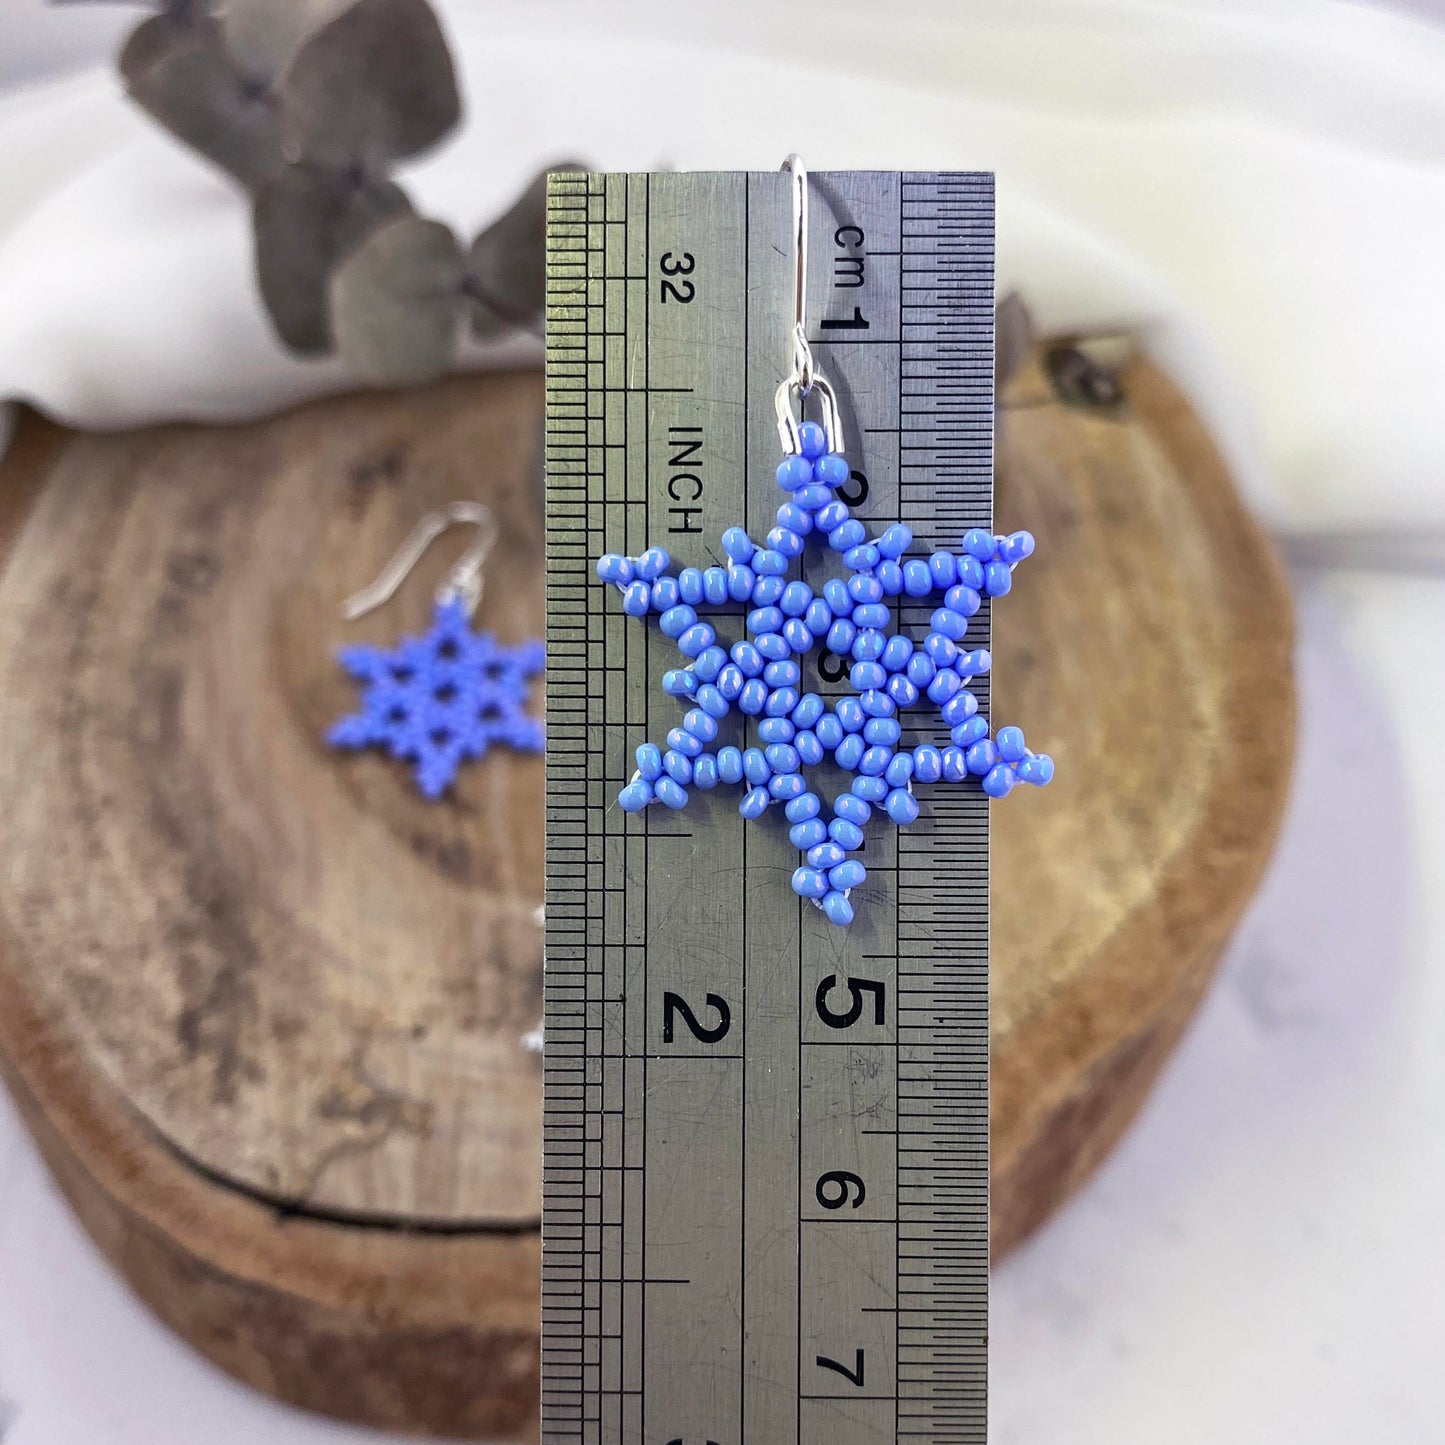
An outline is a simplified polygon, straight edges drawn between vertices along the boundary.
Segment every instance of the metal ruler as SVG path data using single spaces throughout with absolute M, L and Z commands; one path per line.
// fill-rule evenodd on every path
M 727 525 L 765 532 L 779 501 L 773 393 L 789 362 L 791 179 L 772 173 L 555 175 L 548 207 L 548 692 L 542 1410 L 544 1442 L 748 1445 L 985 1440 L 988 1235 L 988 813 L 974 785 L 922 789 L 923 816 L 908 829 L 870 823 L 855 923 L 837 929 L 788 888 L 798 857 L 780 816 L 744 824 L 732 788 L 694 794 L 685 810 L 626 814 L 614 805 L 640 741 L 660 739 L 681 715 L 658 681 L 678 653 L 656 628 L 627 618 L 591 569 L 599 554 L 666 546 L 678 565 L 715 563 Z M 875 534 L 893 519 L 908 523 L 923 553 L 991 524 L 993 387 L 993 188 L 988 174 L 817 173 L 811 180 L 810 340 L 839 394 L 853 479 L 845 495 Z M 905 715 L 904 745 L 944 740 L 934 712 Z M 847 684 L 826 654 L 805 686 L 834 695 Z M 921 638 L 931 605 L 901 599 L 894 618 Z M 966 645 L 989 645 L 987 604 Z M 742 635 L 742 616 L 714 623 L 728 641 Z M 820 584 L 823 559 L 802 573 Z

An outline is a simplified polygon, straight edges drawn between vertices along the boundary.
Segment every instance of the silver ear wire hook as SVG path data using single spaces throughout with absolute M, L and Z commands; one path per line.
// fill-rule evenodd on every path
M 414 568 L 432 542 L 453 525 L 465 524 L 478 527 L 478 535 L 439 585 L 435 594 L 438 604 L 461 599 L 470 618 L 482 596 L 482 567 L 497 539 L 497 528 L 491 511 L 480 503 L 458 500 L 444 511 L 427 513 L 419 522 L 373 583 L 347 598 L 341 606 L 344 620 L 355 620 L 387 602 Z
M 788 156 L 780 169 L 792 177 L 792 232 L 794 293 L 791 372 L 781 383 L 775 395 L 775 409 L 780 440 L 786 454 L 797 454 L 800 450 L 798 431 L 808 396 L 816 390 L 822 405 L 822 422 L 829 452 L 841 452 L 843 445 L 836 397 L 831 385 L 816 368 L 806 332 L 807 254 L 808 230 L 808 173 L 801 156 L 795 153 Z M 793 404 L 794 393 L 797 397 L 798 416 L 794 417 Z

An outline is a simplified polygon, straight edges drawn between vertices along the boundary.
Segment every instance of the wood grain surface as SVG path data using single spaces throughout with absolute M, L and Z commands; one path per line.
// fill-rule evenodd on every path
M 458 379 L 418 393 L 344 397 L 241 428 L 167 427 L 114 436 L 77 436 L 27 416 L 0 477 L 0 1066 L 62 1186 L 108 1255 L 163 1317 L 227 1369 L 294 1402 L 395 1427 L 518 1439 L 535 1430 L 540 1071 L 520 1040 L 540 1014 L 541 762 L 501 752 L 466 770 L 451 801 L 423 803 L 397 763 L 326 750 L 320 735 L 354 695 L 330 658 L 336 644 L 424 627 L 435 580 L 466 539 L 442 541 L 391 605 L 354 626 L 339 622 L 336 601 L 372 576 L 424 509 L 465 495 L 489 502 L 503 527 L 478 621 L 510 641 L 541 631 L 540 379 L 524 375 Z M 999 528 L 1031 527 L 1041 544 L 996 619 L 997 711 L 1057 757 L 1060 776 L 1048 791 L 1021 790 L 995 811 L 993 1161 L 995 1249 L 1015 1243 L 1089 1174 L 1132 1115 L 1193 1009 L 1268 854 L 1288 781 L 1293 712 L 1288 595 L 1270 548 L 1242 509 L 1209 439 L 1169 382 L 1145 361 L 1127 367 L 1121 405 L 1064 404 L 1036 354 L 1009 384 L 1000 439 Z

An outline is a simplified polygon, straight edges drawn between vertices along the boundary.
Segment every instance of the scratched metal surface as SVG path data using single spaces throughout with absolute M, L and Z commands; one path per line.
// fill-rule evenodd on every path
M 679 565 L 719 561 L 719 534 L 738 521 L 760 536 L 779 502 L 773 393 L 788 363 L 790 178 L 773 172 L 557 176 L 549 197 L 546 1088 L 543 1296 L 543 1440 L 662 1445 L 985 1441 L 987 1290 L 987 807 L 977 787 L 931 788 L 911 829 L 871 823 L 855 924 L 840 931 L 788 889 L 797 858 L 780 815 L 744 825 L 731 788 L 629 817 L 613 804 L 640 741 L 661 738 L 680 712 L 657 684 L 677 653 L 655 629 L 628 618 L 591 570 L 599 553 L 665 545 Z M 907 521 L 922 552 L 992 520 L 993 191 L 990 175 L 869 172 L 812 176 L 808 316 L 816 356 L 840 394 L 856 513 L 872 524 Z M 928 608 L 907 602 L 895 615 L 916 637 L 925 632 Z M 838 693 L 827 658 L 804 687 Z M 830 564 L 810 548 L 802 574 L 818 585 Z M 944 740 L 919 714 L 904 743 Z M 989 644 L 986 606 L 968 645 Z

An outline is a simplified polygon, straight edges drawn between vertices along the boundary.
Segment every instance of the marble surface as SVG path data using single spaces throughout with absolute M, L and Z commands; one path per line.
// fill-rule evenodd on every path
M 1302 734 L 1293 803 L 1275 863 L 1203 1008 L 1141 1117 L 1115 1155 L 1062 1214 L 995 1272 L 993 1322 L 994 1445 L 1361 1445 L 1440 1445 L 1445 1425 L 1437 1356 L 1445 1324 L 1445 889 L 1445 755 L 1436 743 L 1445 697 L 1438 661 L 1445 628 L 1445 579 L 1308 568 L 1297 573 Z M 290 1411 L 228 1380 L 158 1325 L 110 1273 L 51 1185 L 13 1113 L 0 1094 L 0 1437 L 6 1445 L 355 1445 L 388 1438 Z

